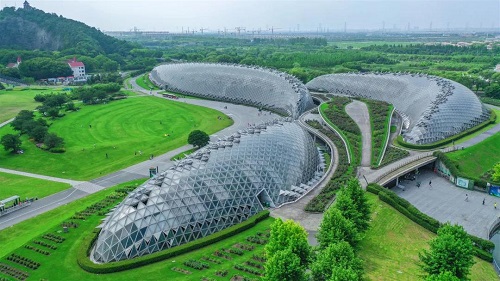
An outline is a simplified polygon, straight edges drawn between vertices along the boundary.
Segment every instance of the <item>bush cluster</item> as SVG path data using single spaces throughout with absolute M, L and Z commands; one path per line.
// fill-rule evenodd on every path
M 74 228 L 78 228 L 79 225 L 76 222 L 72 221 L 66 221 L 62 223 L 61 226 L 63 227 Z
M 188 267 L 199 270 L 207 269 L 210 268 L 209 264 L 204 262 L 199 261 L 192 259 L 185 261 L 183 264 Z
M 262 271 L 248 266 L 237 264 L 233 266 L 235 267 L 234 268 L 241 271 L 252 274 L 259 276 L 261 276 L 263 275 Z
M 65 238 L 61 236 L 55 235 L 51 233 L 48 233 L 44 235 L 43 234 L 42 238 L 58 243 L 61 243 L 65 241 Z
M 265 269 L 263 264 L 262 263 L 250 260 L 249 260 L 245 262 L 246 265 L 257 268 L 258 269 L 263 270 Z
M 247 241 L 251 243 L 262 245 L 263 245 L 267 244 L 268 240 L 268 239 L 263 238 L 257 235 L 253 235 L 255 236 L 250 236 L 246 238 Z
M 208 256 L 204 256 L 200 259 L 207 261 L 217 264 L 221 264 L 224 263 L 220 260 L 213 257 Z
M 334 174 L 319 194 L 314 197 L 305 207 L 305 211 L 312 212 L 323 212 L 328 205 L 333 199 L 338 189 L 343 186 L 354 174 L 354 163 L 348 164 L 347 157 L 348 152 L 344 149 L 344 145 L 339 136 L 330 130 L 323 128 L 319 122 L 315 121 L 307 121 L 307 124 L 318 130 L 329 138 L 335 145 L 338 151 L 338 165 Z
M 245 253 L 244 252 L 243 250 L 239 248 L 232 247 L 228 249 L 228 252 L 236 255 L 241 256 Z
M 173 267 L 172 270 L 180 273 L 187 274 L 191 274 L 191 272 L 187 270 L 181 268 L 175 267 Z
M 371 164 L 372 168 L 378 167 L 378 164 L 381 160 L 382 155 L 387 141 L 391 115 L 393 108 L 393 106 L 385 102 L 373 100 L 363 99 L 362 101 L 366 104 L 369 110 L 370 122 L 371 123 L 372 139 Z
M 38 269 L 40 265 L 40 263 L 19 255 L 15 254 L 11 254 L 11 255 L 7 257 L 7 260 L 21 265 L 34 270 Z
M 380 200 L 385 202 L 416 223 L 430 231 L 436 233 L 439 228 L 442 224 L 435 219 L 421 212 L 410 203 L 393 192 L 377 184 L 372 183 L 367 186 L 367 191 L 376 194 L 380 199 Z M 491 262 L 493 259 L 491 252 L 495 246 L 492 242 L 472 235 L 468 235 L 471 239 L 476 247 L 476 256 L 484 260 Z
M 85 86 L 77 88 L 72 89 L 72 98 L 81 100 L 83 103 L 88 105 L 105 103 L 108 102 L 115 97 L 124 95 L 118 93 L 121 88 L 120 84 L 114 83 L 107 83 L 105 84 L 95 84 L 91 86 Z
M 33 240 L 33 244 L 34 243 L 41 246 L 54 250 L 57 250 L 57 246 L 50 244 L 47 243 L 39 240 Z
M 217 250 L 212 254 L 218 257 L 224 258 L 224 259 L 228 260 L 232 260 L 232 257 L 228 254 L 229 253 L 224 250 L 226 249 L 219 249 L 221 250 Z
M 35 120 L 35 116 L 33 112 L 26 110 L 21 110 L 15 118 L 11 123 L 14 130 L 18 131 L 22 134 L 26 134 L 37 143 L 44 143 L 38 146 L 43 149 L 49 150 L 62 147 L 65 141 L 54 133 L 49 133 L 48 130 L 49 125 L 44 119 L 40 118 Z
M 385 153 L 384 157 L 381 163 L 377 168 L 379 168 L 394 162 L 400 160 L 409 156 L 410 154 L 408 151 L 391 146 L 388 146 Z
M 45 250 L 43 250 L 39 248 L 34 247 L 30 245 L 24 245 L 25 248 L 39 253 L 47 256 L 50 255 L 50 252 Z
M 228 270 L 217 270 L 215 273 L 215 275 L 222 277 L 223 277 L 227 276 L 228 272 Z
M 252 260 L 253 259 L 259 262 L 266 262 L 267 260 L 266 256 L 262 254 L 259 255 L 255 254 L 252 256 Z
M 25 280 L 29 277 L 29 274 L 28 273 L 18 269 L 10 266 L 6 264 L 0 263 L 0 272 L 10 276 L 14 278 L 22 281 Z
M 117 272 L 134 268 L 160 261 L 182 254 L 189 252 L 225 239 L 239 233 L 252 227 L 261 221 L 269 217 L 269 211 L 266 210 L 256 214 L 240 224 L 234 225 L 211 235 L 195 240 L 185 244 L 137 258 L 104 264 L 94 264 L 89 258 L 91 247 L 97 238 L 99 232 L 97 231 L 92 235 L 85 238 L 78 250 L 77 257 L 77 261 L 81 268 L 89 272 L 99 274 Z
M 253 251 L 255 248 L 255 246 L 253 245 L 241 243 L 237 243 L 239 244 L 235 244 L 233 247 L 239 248 L 243 250 L 249 251 Z

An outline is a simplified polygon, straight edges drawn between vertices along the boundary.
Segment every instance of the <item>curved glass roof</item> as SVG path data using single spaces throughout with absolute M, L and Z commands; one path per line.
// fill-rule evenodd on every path
M 123 260 L 147 254 L 179 245 L 211 234 L 243 221 L 262 210 L 264 205 L 277 207 L 287 202 L 295 201 L 308 191 L 321 178 L 324 168 L 324 161 L 317 149 L 311 136 L 295 122 L 276 121 L 271 124 L 260 125 L 234 134 L 216 143 L 212 143 L 188 156 L 169 169 L 148 181 L 130 193 L 124 201 L 117 206 L 101 225 L 101 231 L 91 254 L 93 260 L 100 263 Z
M 190 63 L 182 63 L 178 64 L 166 64 L 155 67 L 150 74 L 151 81 L 165 89 L 190 95 L 230 102 L 250 105 L 275 111 L 281 114 L 295 118 L 313 105 L 312 99 L 306 87 L 295 77 L 279 71 L 261 67 L 232 64 Z
M 369 73 L 354 74 L 353 73 L 324 75 L 316 78 L 307 83 L 307 87 L 311 90 L 325 90 L 331 93 L 348 95 L 384 101 L 393 104 L 398 112 L 402 114 L 405 120 L 404 129 L 402 134 L 405 141 L 415 144 L 426 144 L 436 142 L 461 132 L 477 125 L 489 118 L 489 112 L 472 91 L 460 84 L 450 80 L 438 77 L 420 74 L 403 74 Z

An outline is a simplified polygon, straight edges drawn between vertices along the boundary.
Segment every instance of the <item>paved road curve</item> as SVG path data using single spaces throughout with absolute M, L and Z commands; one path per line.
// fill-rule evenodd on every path
M 361 167 L 370 167 L 371 161 L 371 129 L 369 113 L 368 109 L 366 104 L 358 100 L 354 100 L 345 107 L 346 112 L 356 123 L 361 130 L 362 138 L 362 152 Z

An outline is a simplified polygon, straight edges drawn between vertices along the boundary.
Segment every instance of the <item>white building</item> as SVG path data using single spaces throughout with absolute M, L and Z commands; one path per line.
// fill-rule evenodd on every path
M 76 60 L 76 57 L 74 57 L 74 58 L 68 61 L 68 65 L 69 65 L 73 72 L 73 76 L 75 81 L 86 81 L 87 79 L 87 77 L 85 71 L 85 66 L 83 62 L 80 62 Z

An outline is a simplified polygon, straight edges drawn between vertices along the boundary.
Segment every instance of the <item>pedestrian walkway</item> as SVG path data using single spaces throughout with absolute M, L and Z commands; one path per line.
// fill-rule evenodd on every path
M 1 123 L 0 124 L 0 128 L 7 125 L 8 124 L 14 120 L 14 118 L 12 118 L 6 121 Z
M 371 126 L 369 112 L 366 104 L 358 100 L 354 100 L 346 106 L 345 110 L 348 115 L 353 119 L 360 129 L 362 137 L 361 162 L 361 167 L 370 167 L 371 163 Z
M 401 184 L 406 186 L 404 191 L 395 187 L 393 191 L 401 197 L 407 200 L 422 212 L 444 223 L 449 221 L 453 224 L 457 224 L 462 225 L 467 232 L 474 235 L 485 239 L 489 239 L 489 232 L 490 228 L 500 216 L 500 198 L 494 197 L 482 192 L 469 190 L 458 187 L 446 179 L 429 170 L 422 170 L 415 181 L 406 181 Z M 416 186 L 416 182 L 421 182 L 421 187 Z M 497 209 L 493 208 L 495 203 L 497 203 Z M 486 200 L 483 206 L 483 200 Z M 431 180 L 432 184 L 428 185 Z
M 19 175 L 27 177 L 36 178 L 51 181 L 65 183 L 69 184 L 73 186 L 83 183 L 82 181 L 78 181 L 74 180 L 59 178 L 48 176 L 37 174 L 19 171 L 10 169 L 0 168 L 0 172 L 6 173 Z

